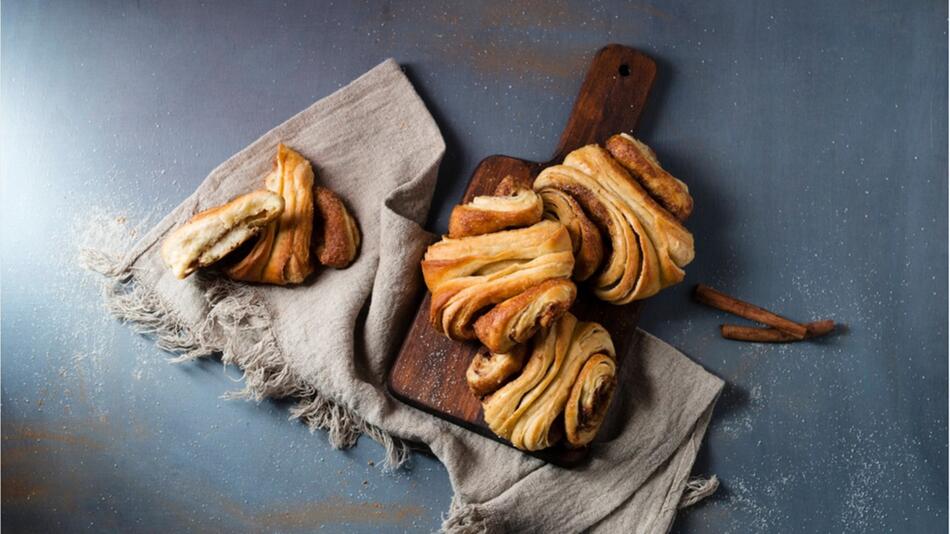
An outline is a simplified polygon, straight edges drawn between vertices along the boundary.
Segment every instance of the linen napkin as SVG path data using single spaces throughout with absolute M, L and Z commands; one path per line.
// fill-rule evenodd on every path
M 396 62 L 390 59 L 281 124 L 213 170 L 196 191 L 120 257 L 89 249 L 82 254 L 86 266 L 106 275 L 105 305 L 111 313 L 184 361 L 214 354 L 244 370 L 244 389 L 235 395 L 252 399 L 289 398 L 297 402 L 291 413 L 313 429 L 325 429 L 334 447 L 350 447 L 364 433 L 385 446 L 387 467 L 398 468 L 410 457 L 407 442 L 422 442 L 446 465 L 455 494 L 442 528 L 448 532 L 537 531 L 667 532 L 677 509 L 715 491 L 717 480 L 687 481 L 722 382 L 668 345 L 644 332 L 621 368 L 620 386 L 600 441 L 593 445 L 590 462 L 573 470 L 556 467 L 397 402 L 384 390 L 385 379 L 422 288 L 419 261 L 432 236 L 423 229 L 445 144 L 436 124 Z M 294 287 L 235 284 L 212 272 L 177 280 L 163 264 L 158 251 L 164 235 L 194 214 L 261 186 L 279 141 L 298 151 L 313 163 L 317 182 L 339 192 L 357 217 L 364 238 L 358 260 L 346 270 L 320 269 L 305 285 Z

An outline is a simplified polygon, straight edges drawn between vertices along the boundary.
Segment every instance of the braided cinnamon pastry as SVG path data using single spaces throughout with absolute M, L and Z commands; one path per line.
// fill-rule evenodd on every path
M 610 254 L 593 281 L 595 295 L 603 300 L 617 304 L 624 304 L 651 296 L 663 288 L 681 281 L 685 274 L 682 268 L 692 260 L 694 255 L 692 235 L 645 191 L 607 151 L 596 145 L 587 145 L 568 154 L 563 164 L 545 168 L 534 181 L 534 189 L 542 191 L 549 189 L 559 190 L 573 197 L 599 229 L 608 236 L 611 247 Z
M 604 328 L 595 323 L 579 322 L 571 313 L 565 313 L 551 328 L 535 337 L 531 354 L 520 375 L 499 389 L 482 403 L 485 420 L 496 434 L 509 440 L 515 447 L 526 450 L 538 450 L 551 446 L 566 431 L 564 426 L 556 425 L 576 386 L 577 380 L 589 361 L 595 361 L 594 367 L 599 368 L 598 362 L 603 358 L 613 359 L 615 354 L 611 338 Z M 605 413 L 610 400 L 613 387 L 611 381 L 599 380 L 597 387 L 601 394 L 584 396 L 589 412 L 599 414 Z M 596 431 L 603 418 L 590 417 L 582 418 L 584 422 L 583 433 L 578 433 L 576 422 L 572 430 L 576 438 L 570 444 L 586 444 Z
M 497 187 L 494 196 L 477 196 L 469 203 L 456 206 L 451 213 L 449 223 L 449 237 L 456 238 L 492 233 L 509 228 L 530 226 L 541 220 L 543 207 L 540 197 L 531 189 L 517 184 L 513 176 L 506 176 Z
M 300 283 L 314 270 L 310 260 L 310 251 L 314 214 L 313 191 L 314 175 L 309 161 L 293 150 L 279 143 L 272 171 L 265 179 L 267 189 L 281 195 L 284 200 L 285 209 L 277 220 L 269 224 L 252 250 L 241 261 L 225 270 L 228 276 L 236 280 L 277 284 Z
M 550 279 L 568 279 L 573 268 L 570 237 L 563 225 L 552 221 L 542 221 L 530 227 L 456 239 L 446 237 L 429 247 L 422 262 L 424 280 L 431 293 L 430 322 L 440 332 L 455 340 L 472 339 L 475 335 L 473 324 L 476 315 L 489 307 L 502 302 Z M 549 310 L 543 307 L 535 310 L 540 316 Z

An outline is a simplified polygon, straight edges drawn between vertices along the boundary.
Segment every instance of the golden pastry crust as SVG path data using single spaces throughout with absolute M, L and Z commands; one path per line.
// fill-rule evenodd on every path
M 505 353 L 493 353 L 483 347 L 472 360 L 466 372 L 466 380 L 473 394 L 480 397 L 490 394 L 497 390 L 508 378 L 522 369 L 526 352 L 522 344 Z
M 574 383 L 564 411 L 565 434 L 568 444 L 574 447 L 584 447 L 593 440 L 605 417 L 616 387 L 616 361 L 606 354 L 595 354 L 586 361 Z
M 576 286 L 568 279 L 553 279 L 546 281 L 502 302 L 477 320 L 474 325 L 475 334 L 485 347 L 495 353 L 506 353 L 516 346 L 527 341 L 541 328 L 546 328 L 570 308 L 576 298 Z
M 679 221 L 653 199 L 643 187 L 604 149 L 596 145 L 589 145 L 569 153 L 565 160 L 565 164 L 593 173 L 602 185 L 624 202 L 640 218 L 651 233 L 661 234 L 666 237 L 664 241 L 669 251 L 669 257 L 682 267 L 692 261 L 694 254 L 692 234 Z
M 340 197 L 325 187 L 318 186 L 315 188 L 316 206 L 322 223 L 319 235 L 319 242 L 315 250 L 319 264 L 340 269 L 347 267 L 354 261 L 358 254 L 361 238 L 357 223 L 348 210 Z
M 634 226 L 639 226 L 639 221 L 629 213 L 630 218 L 618 205 L 610 200 L 593 177 L 575 168 L 565 165 L 558 165 L 545 169 L 537 178 L 534 188 L 545 188 L 560 189 L 574 198 L 584 209 L 610 244 L 609 252 L 592 280 L 595 295 L 600 299 L 617 304 L 624 303 L 631 294 L 641 276 L 641 263 L 640 246 Z M 653 278 L 644 278 L 646 282 Z
M 485 399 L 482 404 L 484 420 L 496 435 L 510 440 L 513 429 L 520 419 L 536 400 L 542 396 L 547 387 L 553 380 L 564 361 L 577 320 L 572 314 L 566 313 L 550 328 L 534 337 L 530 354 L 520 374 L 514 379 Z
M 543 209 L 540 197 L 532 189 L 516 185 L 513 177 L 507 176 L 499 185 L 494 196 L 477 196 L 469 203 L 456 206 L 451 213 L 449 223 L 449 237 L 456 238 L 487 234 L 510 228 L 530 226 L 540 221 Z
M 526 450 L 538 450 L 551 446 L 564 432 L 563 426 L 556 426 L 570 396 L 577 378 L 587 361 L 598 354 L 614 356 L 614 348 L 609 334 L 599 324 L 579 321 L 571 314 L 566 312 L 552 327 L 535 337 L 531 354 L 520 375 L 500 388 L 483 401 L 483 412 L 485 420 L 496 434 L 510 440 L 515 447 Z
M 208 266 L 218 261 L 253 236 L 258 234 L 263 227 L 280 216 L 284 208 L 284 201 L 280 196 L 268 191 L 261 190 L 252 192 L 235 198 L 223 205 L 209 209 L 195 215 L 187 222 L 167 235 L 161 247 L 161 255 L 165 263 L 179 279 L 184 278 L 199 268 Z
M 422 262 L 424 280 L 431 293 L 430 321 L 437 330 L 451 338 L 459 340 L 472 339 L 474 335 L 472 324 L 476 315 L 485 309 L 508 299 L 549 279 L 569 277 L 573 267 L 570 238 L 564 226 L 554 221 L 542 221 L 530 227 L 456 239 L 445 238 L 429 247 Z
M 606 150 L 596 145 L 587 145 L 568 154 L 563 165 L 548 167 L 539 174 L 533 186 L 537 190 L 551 188 L 563 191 L 575 199 L 603 233 L 609 237 L 611 247 L 609 256 L 593 281 L 595 294 L 603 300 L 618 304 L 624 304 L 651 296 L 663 288 L 681 281 L 685 274 L 682 268 L 693 260 L 693 236 L 645 191 Z
M 563 191 L 553 188 L 542 188 L 538 192 L 542 200 L 544 208 L 543 218 L 558 221 L 565 225 L 571 238 L 575 262 L 573 278 L 578 281 L 584 281 L 594 274 L 601 264 L 604 252 L 603 242 L 599 231 L 580 205 L 572 196 Z
M 666 209 L 681 221 L 685 221 L 689 216 L 693 208 L 693 200 L 689 193 L 687 185 L 664 170 L 657 159 L 654 152 L 647 145 L 625 133 L 621 133 L 613 136 L 608 139 L 605 145 L 610 154 L 637 179 L 642 186 Z
M 277 220 L 268 225 L 253 249 L 240 261 L 226 270 L 228 276 L 236 280 L 284 285 L 300 283 L 312 272 L 313 268 L 310 258 L 310 250 L 314 217 L 313 194 L 314 175 L 309 161 L 299 154 L 279 143 L 272 171 L 265 179 L 267 189 L 282 196 L 285 204 L 284 211 Z

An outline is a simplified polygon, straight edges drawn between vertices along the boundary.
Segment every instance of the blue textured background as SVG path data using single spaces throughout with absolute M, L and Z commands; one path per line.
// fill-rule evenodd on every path
M 171 367 L 150 343 L 103 316 L 95 286 L 75 265 L 76 242 L 91 214 L 122 213 L 131 221 L 165 213 L 188 194 L 213 167 L 273 126 L 392 55 L 401 62 L 435 116 L 449 144 L 429 225 L 439 231 L 477 161 L 493 152 L 544 160 L 553 149 L 593 52 L 610 41 L 638 47 L 657 59 L 660 74 L 639 133 L 694 193 L 697 255 L 685 282 L 650 301 L 642 324 L 728 381 L 695 470 L 720 475 L 724 484 L 717 496 L 679 516 L 676 532 L 931 532 L 947 527 L 947 4 L 933 1 L 776 1 L 632 3 L 520 2 L 237 3 L 183 2 L 4 2 L 2 12 L 2 441 L 2 522 L 6 530 L 279 531 L 432 531 L 452 494 L 446 473 L 434 459 L 417 456 L 412 470 L 389 476 L 378 471 L 381 448 L 367 439 L 345 453 L 329 449 L 324 435 L 286 421 L 285 405 L 220 400 L 238 374 L 213 361 Z M 689 301 L 689 289 L 700 280 L 800 320 L 831 317 L 847 325 L 846 332 L 820 342 L 769 346 L 719 340 L 715 327 L 727 317 Z

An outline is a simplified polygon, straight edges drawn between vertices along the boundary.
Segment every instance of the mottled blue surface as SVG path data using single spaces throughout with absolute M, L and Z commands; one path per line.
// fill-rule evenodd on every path
M 671 171 L 689 183 L 698 207 L 690 223 L 698 250 L 685 282 L 650 301 L 642 324 L 727 381 L 695 470 L 720 475 L 724 484 L 715 497 L 679 516 L 676 532 L 933 532 L 947 527 L 947 4 L 939 2 L 689 1 L 668 3 L 474 2 L 446 8 L 442 2 L 330 3 L 136 2 L 4 2 L 2 12 L 2 342 L 2 520 L 5 531 L 239 531 L 432 531 L 451 500 L 447 473 L 434 459 L 417 456 L 412 469 L 392 476 L 378 471 L 382 448 L 366 439 L 351 451 L 332 451 L 323 434 L 286 421 L 285 405 L 220 400 L 239 374 L 210 361 L 172 367 L 149 342 L 103 316 L 93 282 L 75 267 L 75 244 L 88 237 L 89 217 L 123 214 L 130 223 L 165 213 L 188 194 L 214 166 L 276 124 L 392 55 L 403 64 L 441 126 L 448 148 L 429 226 L 440 231 L 478 160 L 494 152 L 545 160 L 556 143 L 587 64 L 597 48 L 611 41 L 638 47 L 658 59 L 658 80 L 640 131 Z M 847 325 L 846 332 L 820 342 L 772 346 L 742 344 L 718 339 L 716 326 L 728 318 L 689 301 L 689 289 L 700 280 L 801 320 L 831 317 Z

